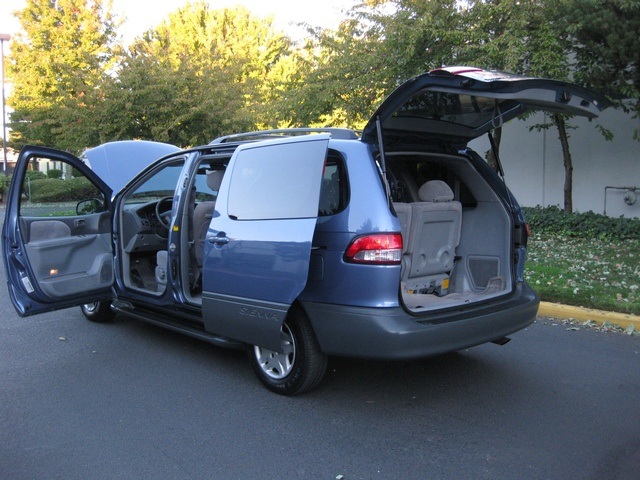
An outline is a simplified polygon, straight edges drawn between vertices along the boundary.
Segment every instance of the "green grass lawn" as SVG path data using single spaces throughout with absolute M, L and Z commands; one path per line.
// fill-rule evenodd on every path
M 545 233 L 532 234 L 529 240 L 527 268 L 525 274 L 528 282 L 536 291 L 542 300 L 618 312 L 640 315 L 640 239 L 615 242 L 596 239 L 584 239 L 573 237 L 564 238 Z

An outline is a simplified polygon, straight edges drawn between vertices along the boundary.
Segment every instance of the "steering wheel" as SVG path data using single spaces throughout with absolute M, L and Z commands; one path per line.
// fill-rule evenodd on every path
M 156 203 L 155 209 L 155 213 L 156 217 L 160 223 L 164 228 L 169 229 L 170 225 L 171 217 L 171 213 L 173 201 L 173 197 L 169 196 L 161 199 Z

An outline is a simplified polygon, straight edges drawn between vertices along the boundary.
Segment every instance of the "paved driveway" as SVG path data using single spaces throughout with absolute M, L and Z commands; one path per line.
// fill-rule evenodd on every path
M 110 324 L 91 324 L 76 308 L 25 319 L 16 316 L 3 286 L 0 290 L 0 479 L 334 479 L 342 475 L 344 479 L 636 479 L 640 466 L 640 338 L 585 330 L 572 331 L 543 319 L 513 337 L 513 341 L 502 347 L 491 344 L 432 359 L 407 363 L 385 363 L 333 358 L 323 385 L 309 394 L 287 399 L 268 392 L 256 381 L 243 352 L 225 350 L 123 317 Z

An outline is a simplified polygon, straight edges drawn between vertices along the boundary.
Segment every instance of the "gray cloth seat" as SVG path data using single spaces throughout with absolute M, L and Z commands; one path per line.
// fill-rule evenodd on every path
M 410 225 L 405 254 L 406 259 L 403 274 L 403 280 L 408 290 L 421 292 L 442 286 L 443 282 L 448 285 L 449 274 L 453 270 L 455 259 L 455 250 L 460 240 L 462 210 L 460 202 L 454 201 L 454 195 L 451 189 L 445 182 L 439 180 L 427 181 L 418 191 L 420 202 L 411 203 Z
M 193 255 L 198 268 L 201 268 L 203 264 L 203 255 L 205 238 L 213 213 L 215 205 L 215 201 L 204 201 L 198 203 L 194 210 L 193 217 L 192 238 L 194 242 L 193 251 Z M 206 179 L 207 186 L 214 192 L 218 192 L 224 174 L 224 170 L 214 170 L 207 172 Z
M 406 253 L 409 241 L 409 233 L 411 225 L 411 219 L 412 209 L 410 204 L 404 203 L 394 202 L 393 206 L 399 220 L 403 239 L 403 253 Z
M 406 203 L 394 202 L 393 206 L 400 223 L 403 244 L 402 269 L 402 273 L 403 279 L 408 269 L 410 260 L 407 254 L 407 251 L 409 243 L 409 234 L 411 226 L 411 219 L 412 209 L 410 204 Z
M 215 206 L 215 201 L 204 201 L 198 203 L 193 209 L 192 215 L 190 219 L 191 224 L 190 239 L 190 282 L 193 290 L 199 283 L 202 271 L 204 244 L 209 225 L 212 217 Z M 158 285 L 161 291 L 165 289 L 167 278 L 167 251 L 159 251 L 157 254 L 157 264 L 155 274 Z M 220 187 L 224 174 L 224 170 L 215 170 L 207 172 L 206 178 L 206 184 L 211 191 L 217 193 Z M 195 188 L 191 195 L 190 202 L 195 203 Z

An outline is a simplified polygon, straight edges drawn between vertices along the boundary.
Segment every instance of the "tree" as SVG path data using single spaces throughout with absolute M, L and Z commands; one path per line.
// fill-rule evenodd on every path
M 186 146 L 207 143 L 218 135 L 251 129 L 277 121 L 267 115 L 268 109 L 263 107 L 273 94 L 268 86 L 276 85 L 280 62 L 288 55 L 289 39 L 274 29 L 271 20 L 254 17 L 244 8 L 213 10 L 204 1 L 197 1 L 177 10 L 156 28 L 148 31 L 132 45 L 108 87 L 109 101 L 100 118 L 104 141 L 122 138 L 146 138 Z
M 384 61 L 376 54 L 375 37 L 363 34 L 358 20 L 353 18 L 341 23 L 336 31 L 320 29 L 313 32 L 316 37 L 305 45 L 298 57 L 299 73 L 291 77 L 287 90 L 288 107 L 294 125 L 359 127 L 366 121 L 365 116 L 372 104 L 376 103 L 382 96 L 383 77 L 379 76 L 381 65 Z
M 391 83 L 388 88 L 392 89 L 403 81 L 432 69 L 455 63 L 459 46 L 464 39 L 464 33 L 461 29 L 463 8 L 461 2 L 454 0 L 369 0 L 370 9 L 362 9 L 355 14 L 370 26 L 369 31 L 377 32 L 383 54 L 388 67 Z
M 12 147 L 18 149 L 27 143 L 52 145 L 69 151 L 80 151 L 86 146 L 95 144 L 99 133 L 92 123 L 96 110 L 103 99 L 101 86 L 117 54 L 116 37 L 116 21 L 111 12 L 111 2 L 100 0 L 27 0 L 27 6 L 16 14 L 24 31 L 12 38 L 12 51 L 8 67 L 8 74 L 13 87 L 8 103 L 14 110 L 10 116 Z
M 552 78 L 558 80 L 569 80 L 570 74 L 571 45 L 568 24 L 562 14 L 565 0 L 478 0 L 473 2 L 465 13 L 465 30 L 469 35 L 459 53 L 459 59 L 466 62 L 476 62 L 486 68 L 493 68 L 531 76 Z M 572 127 L 567 123 L 568 117 L 554 113 L 548 122 L 531 127 L 538 130 L 556 127 L 563 155 L 563 163 L 565 171 L 564 194 L 564 210 L 572 213 L 573 167 L 568 132 Z
M 321 29 L 312 30 L 315 39 L 306 45 L 304 60 L 307 72 L 291 90 L 300 123 L 361 128 L 382 100 L 402 82 L 418 74 L 451 61 L 457 40 L 459 7 L 455 0 L 368 0 L 350 10 L 348 18 L 335 30 Z
M 568 15 L 566 8 L 570 2 L 589 4 L 617 3 L 625 5 L 627 13 L 637 8 L 637 2 L 625 0 L 471 0 L 464 2 L 441 0 L 367 0 L 351 11 L 350 18 L 336 31 L 320 31 L 310 49 L 316 55 L 309 55 L 312 60 L 299 103 L 301 112 L 308 118 L 357 125 L 366 120 L 381 99 L 403 80 L 441 65 L 466 64 L 514 72 L 524 75 L 569 80 L 572 74 L 571 59 L 576 49 L 576 34 L 572 36 L 571 24 L 581 23 L 575 14 Z M 565 172 L 564 205 L 565 211 L 572 211 L 572 181 L 573 165 L 568 132 L 572 129 L 567 116 L 551 115 L 548 122 L 532 127 L 539 129 L 555 127 L 562 149 Z M 627 24 L 624 38 L 630 46 L 637 38 L 635 24 Z M 627 48 L 628 58 L 640 51 Z M 593 15 L 593 29 L 598 29 L 597 15 Z M 625 64 L 627 73 L 633 64 L 629 61 Z M 569 17 L 578 22 L 566 22 Z M 498 141 L 501 132 L 494 133 Z M 583 37 L 589 35 L 582 29 Z M 600 38 L 592 35 L 595 42 Z M 608 78 L 615 72 L 613 67 Z
M 578 20 L 567 23 L 567 28 L 570 34 L 571 48 L 575 55 L 575 80 L 581 84 L 600 91 L 613 99 L 615 107 L 633 113 L 634 118 L 640 117 L 640 35 L 640 3 L 636 0 L 567 0 L 562 3 L 564 14 Z M 639 130 L 635 129 L 635 139 L 640 140 Z

